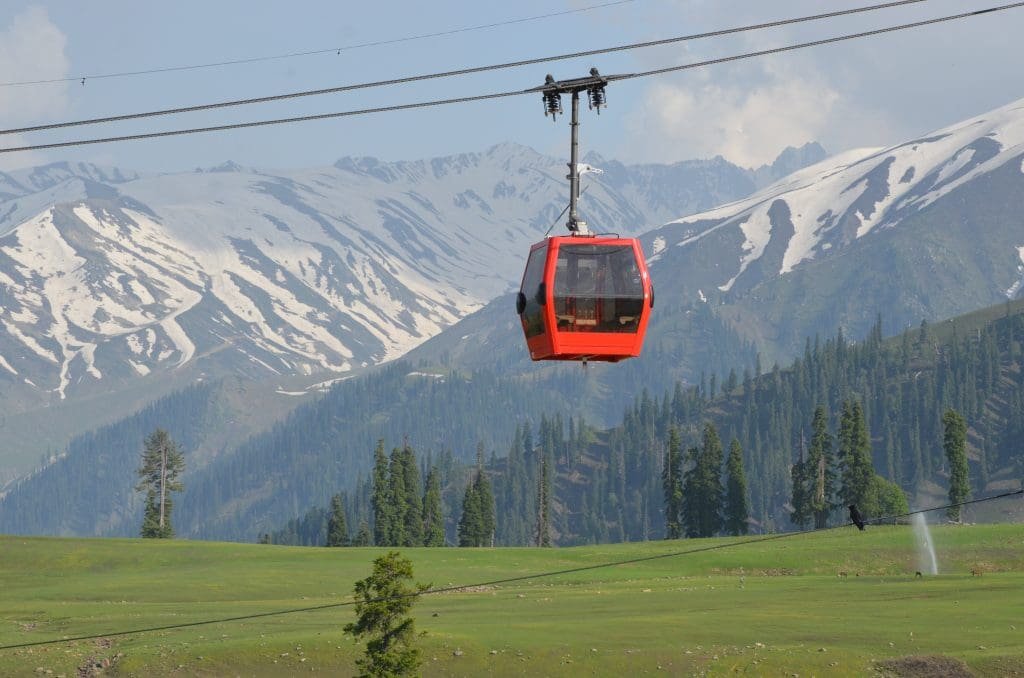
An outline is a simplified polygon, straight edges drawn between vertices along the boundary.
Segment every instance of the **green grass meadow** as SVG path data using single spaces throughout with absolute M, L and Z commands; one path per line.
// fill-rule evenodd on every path
M 943 655 L 960 660 L 980 675 L 1024 675 L 1024 527 L 1019 525 L 933 526 L 941 574 L 919 578 L 915 541 L 909 526 L 846 528 L 746 544 L 734 539 L 666 541 L 559 549 L 401 549 L 413 562 L 417 580 L 443 588 L 642 558 L 654 559 L 421 597 L 414 608 L 426 676 L 727 675 L 871 675 L 883 661 L 901 657 Z M 184 541 L 0 537 L 0 676 L 75 675 L 99 664 L 103 675 L 208 676 L 351 675 L 362 648 L 341 632 L 355 617 L 350 605 L 268 616 L 253 615 L 349 602 L 354 581 L 368 575 L 379 548 L 328 549 Z M 727 548 L 682 555 L 673 554 L 721 545 Z M 232 617 L 248 618 L 197 624 Z

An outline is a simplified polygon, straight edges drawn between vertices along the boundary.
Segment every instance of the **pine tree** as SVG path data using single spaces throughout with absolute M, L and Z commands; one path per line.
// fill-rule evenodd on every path
M 678 429 L 673 425 L 669 430 L 669 438 L 662 473 L 662 481 L 664 496 L 666 531 L 665 539 L 679 539 L 683 537 L 682 520 L 683 488 L 682 467 L 683 463 L 680 437 Z
M 682 494 L 683 502 L 682 506 L 683 528 L 686 536 L 691 538 L 700 536 L 699 525 L 700 505 L 701 497 L 699 489 L 698 476 L 699 461 L 701 455 L 699 447 L 689 447 L 686 454 L 685 465 L 689 467 L 683 474 L 683 490 Z
M 430 585 L 406 583 L 413 579 L 412 562 L 393 551 L 374 560 L 372 575 L 355 583 L 354 591 L 356 599 L 355 610 L 357 621 L 345 625 L 344 632 L 357 638 L 368 637 L 364 656 L 356 662 L 363 672 L 359 678 L 391 677 L 417 675 L 421 662 L 419 650 L 416 646 L 414 619 L 408 615 L 419 594 L 428 589 Z
M 551 483 L 547 457 L 541 454 L 540 473 L 538 479 L 536 532 L 536 545 L 542 547 L 551 547 L 550 522 L 550 507 Z
M 477 498 L 475 481 L 467 484 L 462 503 L 462 509 L 458 526 L 459 547 L 474 547 L 483 545 L 479 542 L 479 535 L 481 531 L 482 519 L 480 515 L 480 503 Z
M 327 527 L 327 533 L 326 546 L 331 547 L 339 547 L 348 546 L 349 540 L 346 517 L 341 494 L 335 494 L 332 498 Z
M 714 426 L 709 421 L 704 428 L 702 448 L 695 450 L 694 466 L 684 474 L 684 511 L 687 535 L 691 537 L 713 537 L 722 527 L 722 516 L 724 493 L 721 477 L 724 453 L 721 442 Z
M 809 485 L 808 463 L 805 457 L 805 439 L 801 431 L 799 454 L 798 460 L 792 464 L 790 472 L 791 488 L 791 504 L 790 519 L 798 528 L 803 529 L 811 522 L 812 518 Z
M 827 415 L 824 407 L 820 405 L 815 410 L 812 422 L 812 432 L 805 478 L 811 481 L 809 487 L 809 508 L 814 520 L 814 526 L 818 529 L 826 527 L 830 513 L 836 508 L 833 497 L 835 490 L 835 477 L 832 458 L 832 439 L 828 429 Z
M 352 546 L 360 547 L 371 546 L 372 538 L 369 526 L 365 520 L 361 520 L 356 535 L 352 542 Z
M 423 545 L 428 546 L 445 546 L 445 530 L 440 483 L 440 475 L 436 466 L 431 468 L 427 475 L 426 488 L 423 500 Z
M 807 479 L 807 462 L 803 458 L 792 464 L 790 471 L 791 489 L 790 505 L 791 509 L 789 515 L 791 521 L 798 529 L 804 529 L 810 524 L 812 517 L 807 490 L 808 486 Z
M 841 495 L 845 505 L 856 505 L 864 516 L 876 515 L 878 511 L 871 489 L 875 473 L 872 465 L 870 443 L 862 408 L 858 401 L 853 400 L 844 403 L 840 427 L 840 452 L 842 468 L 842 486 Z
M 390 529 L 387 539 L 387 545 L 397 546 L 405 545 L 407 541 L 406 524 L 406 518 L 408 511 L 408 493 L 406 485 L 406 475 L 404 469 L 405 462 L 402 448 L 394 447 L 388 459 L 388 484 L 392 515 Z
M 726 468 L 727 476 L 725 514 L 725 531 L 729 534 L 738 536 L 747 534 L 748 530 L 747 520 L 750 513 L 750 506 L 747 494 L 747 484 L 743 462 L 742 449 L 738 440 L 733 438 Z
M 481 465 L 476 476 L 474 497 L 477 504 L 478 520 L 478 541 L 480 546 L 492 546 L 494 542 L 494 537 L 496 530 L 495 505 L 494 496 L 489 480 Z
M 372 492 L 373 526 L 373 540 L 375 545 L 380 546 L 393 545 L 390 539 L 393 528 L 394 507 L 391 500 L 391 488 L 388 460 L 384 450 L 384 439 L 379 439 L 375 448 Z
M 423 516 L 421 488 L 419 470 L 413 449 L 406 442 L 399 455 L 401 472 L 403 477 L 399 487 L 404 488 L 404 499 L 402 503 L 404 510 L 401 516 L 402 530 L 400 545 L 405 546 L 419 546 L 423 544 Z M 397 491 L 398 485 L 394 485 Z
M 140 492 L 145 492 L 144 517 L 140 535 L 145 538 L 171 538 L 174 534 L 171 519 L 172 502 L 171 493 L 183 491 L 183 484 L 177 479 L 184 471 L 184 456 L 178 444 L 171 439 L 167 431 L 157 428 L 145 441 L 142 456 L 142 466 L 137 470 L 140 480 L 135 489 Z
M 969 471 L 966 453 L 966 434 L 967 428 L 965 419 L 953 409 L 947 409 L 942 418 L 944 430 L 943 445 L 950 469 L 949 492 L 949 500 L 951 504 L 958 504 L 967 500 L 970 496 L 970 490 Z M 961 506 L 951 506 L 946 512 L 950 520 L 959 522 L 961 518 Z

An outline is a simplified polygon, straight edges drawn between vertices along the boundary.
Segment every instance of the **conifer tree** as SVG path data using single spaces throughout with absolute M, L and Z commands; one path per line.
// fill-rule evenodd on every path
M 536 535 L 536 545 L 542 547 L 551 547 L 550 522 L 550 505 L 551 483 L 547 457 L 542 454 L 540 473 L 538 479 L 537 506 Z
M 864 516 L 877 515 L 878 508 L 875 504 L 872 487 L 875 474 L 871 460 L 870 440 L 867 430 L 862 408 L 858 401 L 854 400 L 844 403 L 840 427 L 840 449 L 842 469 L 842 487 L 841 494 L 845 505 L 855 504 Z
M 445 546 L 445 530 L 440 483 L 440 475 L 436 466 L 431 468 L 427 475 L 426 488 L 423 500 L 423 545 L 428 546 Z
M 140 480 L 135 489 L 140 492 L 145 492 L 144 517 L 140 535 L 145 538 L 171 538 L 174 534 L 171 519 L 172 502 L 171 493 L 183 491 L 183 485 L 178 478 L 184 471 L 184 457 L 180 448 L 165 430 L 158 428 L 145 439 L 142 457 L 142 466 L 137 470 Z
M 360 547 L 367 546 L 371 546 L 372 538 L 369 526 L 365 520 L 361 520 L 355 537 L 352 542 L 352 546 Z
M 337 547 L 348 546 L 349 542 L 349 538 L 346 517 L 341 495 L 336 493 L 332 498 L 330 511 L 328 519 L 326 546 L 331 547 Z
M 392 545 L 391 538 L 393 527 L 394 506 L 391 501 L 391 487 L 388 460 L 384 450 L 384 439 L 379 439 L 375 448 L 372 493 L 373 525 L 373 541 L 375 545 L 380 546 Z
M 731 448 L 726 467 L 727 479 L 726 487 L 725 528 L 726 533 L 737 536 L 747 534 L 748 530 L 747 520 L 750 513 L 750 506 L 747 494 L 747 482 L 744 469 L 742 451 L 739 441 L 734 438 L 731 444 Z
M 473 547 L 483 545 L 479 542 L 482 520 L 480 514 L 480 504 L 476 495 L 476 482 L 469 482 L 466 487 L 462 504 L 462 510 L 458 525 L 459 547 Z
M 684 510 L 687 535 L 693 537 L 711 537 L 721 530 L 724 492 L 721 477 L 724 453 L 721 442 L 714 425 L 707 421 L 704 428 L 702 447 L 698 450 L 694 447 L 695 457 L 693 467 L 684 474 Z
M 967 428 L 965 419 L 953 409 L 947 409 L 942 418 L 944 430 L 943 445 L 950 469 L 949 492 L 949 500 L 951 504 L 956 504 L 966 501 L 970 496 L 969 470 L 966 453 L 966 436 Z M 946 511 L 949 519 L 957 522 L 961 521 L 961 506 L 952 506 Z
M 699 527 L 700 501 L 701 501 L 698 483 L 698 469 L 701 453 L 699 447 L 690 447 L 687 451 L 684 464 L 689 467 L 683 472 L 683 493 L 682 518 L 683 528 L 686 536 L 691 538 L 700 536 Z
M 805 439 L 801 431 L 800 445 L 798 459 L 791 467 L 790 475 L 791 483 L 791 502 L 790 520 L 800 529 L 805 529 L 812 519 L 809 485 L 808 463 L 805 457 Z
M 478 541 L 480 546 L 489 546 L 493 545 L 496 529 L 495 506 L 494 496 L 490 482 L 481 465 L 478 470 L 475 482 L 475 498 L 479 518 L 478 527 Z
M 389 457 L 388 468 L 388 484 L 392 515 L 390 529 L 387 539 L 387 545 L 396 546 L 405 545 L 407 541 L 406 518 L 408 511 L 408 493 L 406 485 L 406 475 L 404 469 L 405 462 L 402 448 L 394 447 Z
M 835 490 L 835 476 L 832 457 L 832 439 L 828 427 L 827 415 L 824 407 L 820 405 L 815 410 L 812 422 L 812 432 L 805 478 L 810 481 L 808 489 L 809 508 L 814 520 L 814 526 L 818 529 L 826 527 L 830 513 L 836 508 L 833 497 Z
M 666 539 L 680 539 L 683 535 L 682 517 L 683 501 L 683 485 L 682 470 L 683 462 L 680 436 L 677 428 L 673 425 L 669 430 L 669 436 L 662 473 L 666 528 Z
M 407 546 L 419 546 L 423 544 L 423 524 L 422 493 L 419 470 L 413 449 L 406 442 L 399 455 L 401 472 L 403 477 L 399 487 L 404 488 L 404 500 L 402 504 L 404 511 L 401 516 L 402 526 L 402 538 L 398 545 Z
M 356 583 L 354 588 L 356 600 L 355 609 L 357 620 L 344 626 L 344 632 L 358 638 L 367 637 L 365 655 L 355 662 L 362 670 L 360 678 L 392 677 L 417 675 L 421 662 L 420 653 L 417 647 L 414 620 L 408 615 L 419 594 L 430 587 L 425 584 L 409 584 L 413 577 L 412 562 L 393 551 L 374 560 L 372 575 Z

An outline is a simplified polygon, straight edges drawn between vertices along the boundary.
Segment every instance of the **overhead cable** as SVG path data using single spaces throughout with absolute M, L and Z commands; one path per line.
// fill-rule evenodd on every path
M 275 125 L 347 117 L 495 99 L 534 93 L 528 89 L 504 92 L 345 111 L 229 124 L 89 139 L 1 148 L 0 153 L 9 153 L 165 137 Z M 763 50 L 630 74 L 611 76 L 617 80 L 626 80 L 692 69 L 846 41 L 947 22 L 1023 7 L 1024 1 L 1010 4 L 887 27 L 819 40 Z
M 582 572 L 722 550 L 850 527 L 853 523 L 847 522 L 841 525 L 765 535 L 738 541 L 714 544 L 698 548 L 652 555 L 498 579 L 482 582 L 429 589 L 401 595 L 379 597 L 366 602 L 383 602 L 389 600 L 463 591 Z M 0 651 L 56 644 L 187 628 L 223 623 L 354 606 L 358 601 L 345 601 L 320 605 L 204 620 L 105 633 L 4 645 L 0 646 Z M 1024 495 L 1024 488 L 987 497 L 891 515 L 865 521 L 869 524 L 889 523 L 915 515 L 978 504 L 1015 496 Z
M 391 79 L 294 92 L 142 112 L 30 126 L 0 130 L 0 135 L 40 131 L 211 110 L 338 93 L 438 79 L 544 63 L 671 44 L 772 28 L 919 3 L 928 0 L 896 0 L 891 2 L 763 23 L 651 41 L 522 60 Z
M 601 4 L 545 14 L 435 32 L 322 49 L 294 52 L 276 55 L 253 57 L 207 63 L 100 74 L 71 76 L 58 78 L 0 83 L 0 87 L 7 87 L 74 82 L 125 77 L 204 69 L 278 60 L 331 53 L 336 53 L 370 47 L 380 46 L 476 31 L 552 18 L 635 2 L 635 0 L 617 0 Z

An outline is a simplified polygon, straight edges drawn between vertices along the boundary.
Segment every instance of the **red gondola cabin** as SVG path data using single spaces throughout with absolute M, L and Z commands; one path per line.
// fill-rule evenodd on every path
M 641 247 L 637 239 L 600 236 L 555 236 L 532 246 L 517 299 L 517 307 L 532 360 L 588 360 L 614 362 L 639 355 L 653 302 L 653 292 Z

